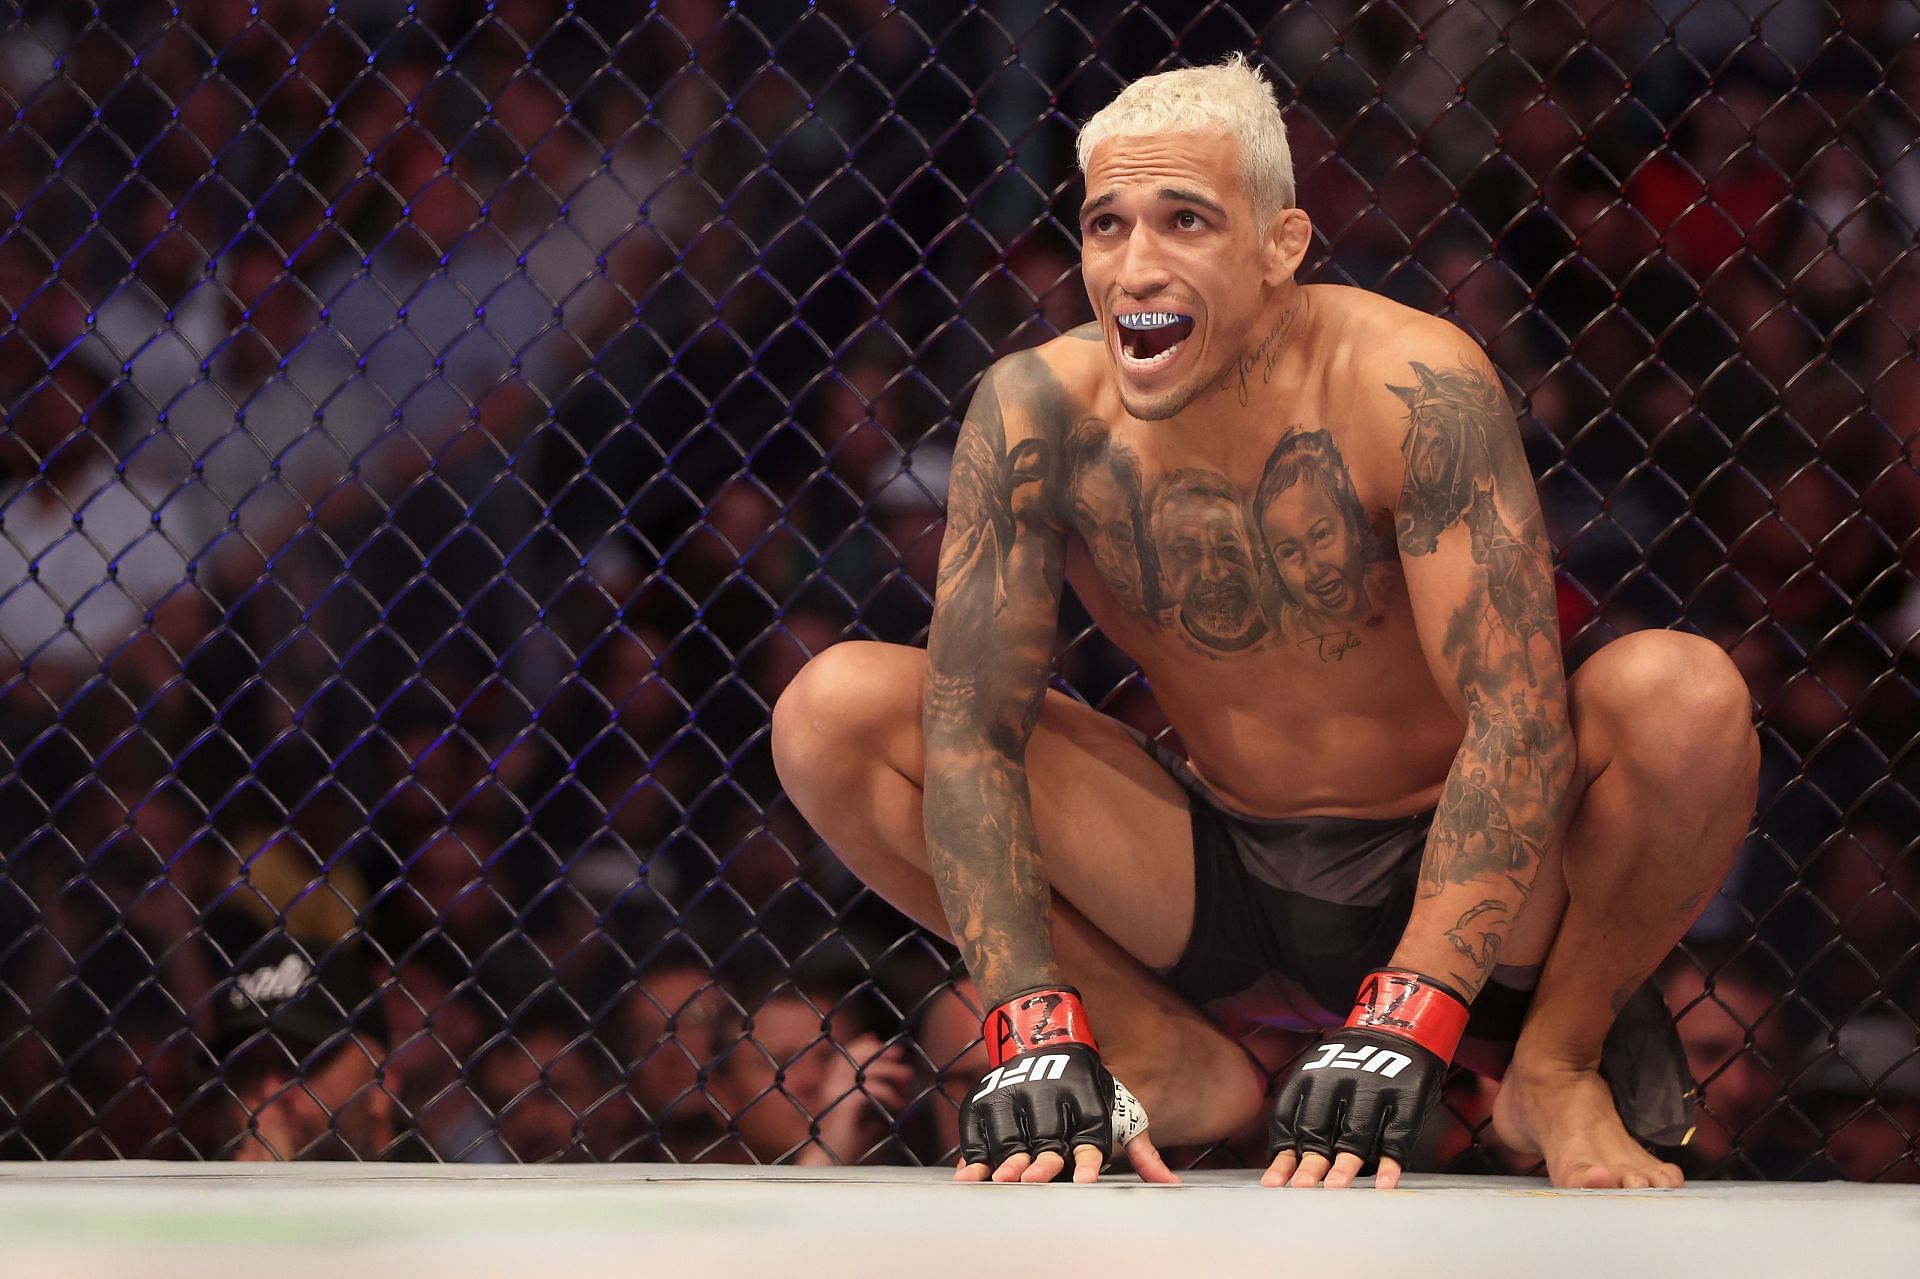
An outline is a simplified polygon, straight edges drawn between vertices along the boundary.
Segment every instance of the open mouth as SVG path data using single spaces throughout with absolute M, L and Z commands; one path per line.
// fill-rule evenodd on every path
M 1340 611 L 1347 606 L 1349 599 L 1348 584 L 1343 576 L 1336 575 L 1328 580 L 1308 584 L 1308 590 L 1323 608 L 1332 611 Z
M 1136 367 L 1153 367 L 1169 362 L 1195 326 L 1192 317 L 1170 312 L 1141 312 L 1116 315 L 1121 352 L 1127 363 Z

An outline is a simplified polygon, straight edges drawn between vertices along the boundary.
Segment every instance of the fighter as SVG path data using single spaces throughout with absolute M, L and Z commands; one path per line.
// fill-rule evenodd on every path
M 954 940 L 984 999 L 990 1071 L 962 1108 L 960 1180 L 1089 1181 L 1120 1151 L 1143 1178 L 1172 1180 L 1156 1145 L 1206 1143 L 1267 1125 L 1270 1186 L 1396 1185 L 1445 1070 L 1454 1060 L 1501 1079 L 1493 1125 L 1563 1186 L 1677 1187 L 1682 1173 L 1640 1142 L 1674 1143 L 1686 1129 L 1689 1082 L 1669 1018 L 1646 980 L 1724 878 L 1751 815 L 1759 758 L 1747 687 L 1726 654 L 1702 637 L 1658 630 L 1621 637 L 1567 676 L 1557 640 L 1550 547 L 1512 409 L 1487 356 L 1456 327 L 1363 290 L 1297 281 L 1310 238 L 1274 93 L 1255 67 L 1241 59 L 1137 80 L 1082 128 L 1082 268 L 1096 323 L 994 364 L 979 382 L 957 443 L 928 649 L 848 642 L 819 653 L 777 702 L 772 751 L 789 796 L 850 867 L 906 914 Z M 1184 749 L 1175 752 L 1047 686 L 1063 582 L 1142 670 Z M 1269 1092 L 1265 1075 L 1221 1027 L 1290 1007 L 1322 1033 Z M 1131 484 L 1088 487 L 1089 456 L 1129 458 Z

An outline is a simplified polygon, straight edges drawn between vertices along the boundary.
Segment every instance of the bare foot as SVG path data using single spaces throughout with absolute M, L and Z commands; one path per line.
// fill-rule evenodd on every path
M 1657 1159 L 1628 1134 L 1618 1116 L 1607 1085 L 1594 1070 L 1522 1067 L 1517 1063 L 1507 1071 L 1493 1108 L 1493 1129 L 1502 1140 L 1524 1152 L 1544 1156 L 1553 1186 L 1576 1188 L 1678 1188 L 1685 1178 L 1677 1166 Z

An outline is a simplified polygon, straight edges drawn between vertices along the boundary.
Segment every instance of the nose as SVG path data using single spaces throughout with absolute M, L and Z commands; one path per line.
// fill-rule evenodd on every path
M 1130 232 L 1120 254 L 1120 267 L 1116 282 L 1123 291 L 1135 298 L 1149 297 L 1165 288 L 1170 278 L 1156 238 L 1151 231 L 1136 225 Z

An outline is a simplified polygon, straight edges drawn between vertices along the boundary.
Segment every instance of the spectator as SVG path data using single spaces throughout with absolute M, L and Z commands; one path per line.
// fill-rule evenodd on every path
M 1785 991 L 1762 983 L 1739 964 L 1716 966 L 1710 979 L 1691 961 L 1677 960 L 1669 964 L 1661 986 L 1687 1052 L 1689 1069 L 1701 1090 L 1695 1133 L 1686 1153 L 1699 1169 L 1725 1175 L 1752 1175 L 1759 1168 L 1753 1160 L 1738 1161 L 1735 1152 L 1764 1144 L 1770 1122 L 1777 1119 L 1784 1082 L 1780 1072 L 1788 1039 L 1781 1012 Z
M 712 976 L 711 967 L 694 956 L 679 957 L 670 954 L 645 967 L 626 998 L 624 1030 L 632 1094 L 658 1134 L 663 1154 L 677 1160 L 695 1160 L 712 1155 L 723 1143 L 730 1120 L 709 1092 L 716 1063 L 740 1025 L 738 1007 Z
M 549 996 L 528 1007 L 515 1019 L 512 1035 L 496 1042 L 481 1058 L 474 1075 L 476 1094 L 494 1115 L 498 1141 L 477 1154 L 478 1158 L 525 1163 L 601 1161 L 633 1157 L 644 1134 L 642 1116 L 623 1087 L 613 1059 L 597 1039 L 588 1034 L 577 1009 L 558 996 Z
M 818 994 L 789 989 L 770 996 L 749 1014 L 743 1039 L 724 1053 L 711 1090 L 755 1162 L 793 1162 L 803 1165 L 858 1164 L 875 1158 L 889 1163 L 900 1158 L 894 1119 L 917 1095 L 916 1073 L 903 1044 L 887 1042 L 859 1024 L 850 1009 Z
M 396 1109 L 384 1011 L 359 957 L 356 939 L 340 944 L 308 943 L 278 931 L 262 934 L 245 918 L 218 915 L 208 918 L 207 937 L 226 975 L 214 991 L 215 1033 L 211 1044 L 220 1076 L 214 1095 L 230 1099 L 238 1111 L 239 1129 L 220 1153 L 241 1161 L 381 1157 L 392 1146 L 396 1128 Z
M 1920 1155 L 1916 1155 L 1912 1134 L 1920 1127 L 1920 1035 L 1911 1019 L 1893 1010 L 1865 1010 L 1838 1028 L 1828 1045 L 1819 1046 L 1803 1061 L 1792 1085 L 1792 1099 L 1820 1139 L 1816 1158 L 1799 1174 L 1816 1178 L 1836 1175 L 1854 1181 L 1920 1183 Z

